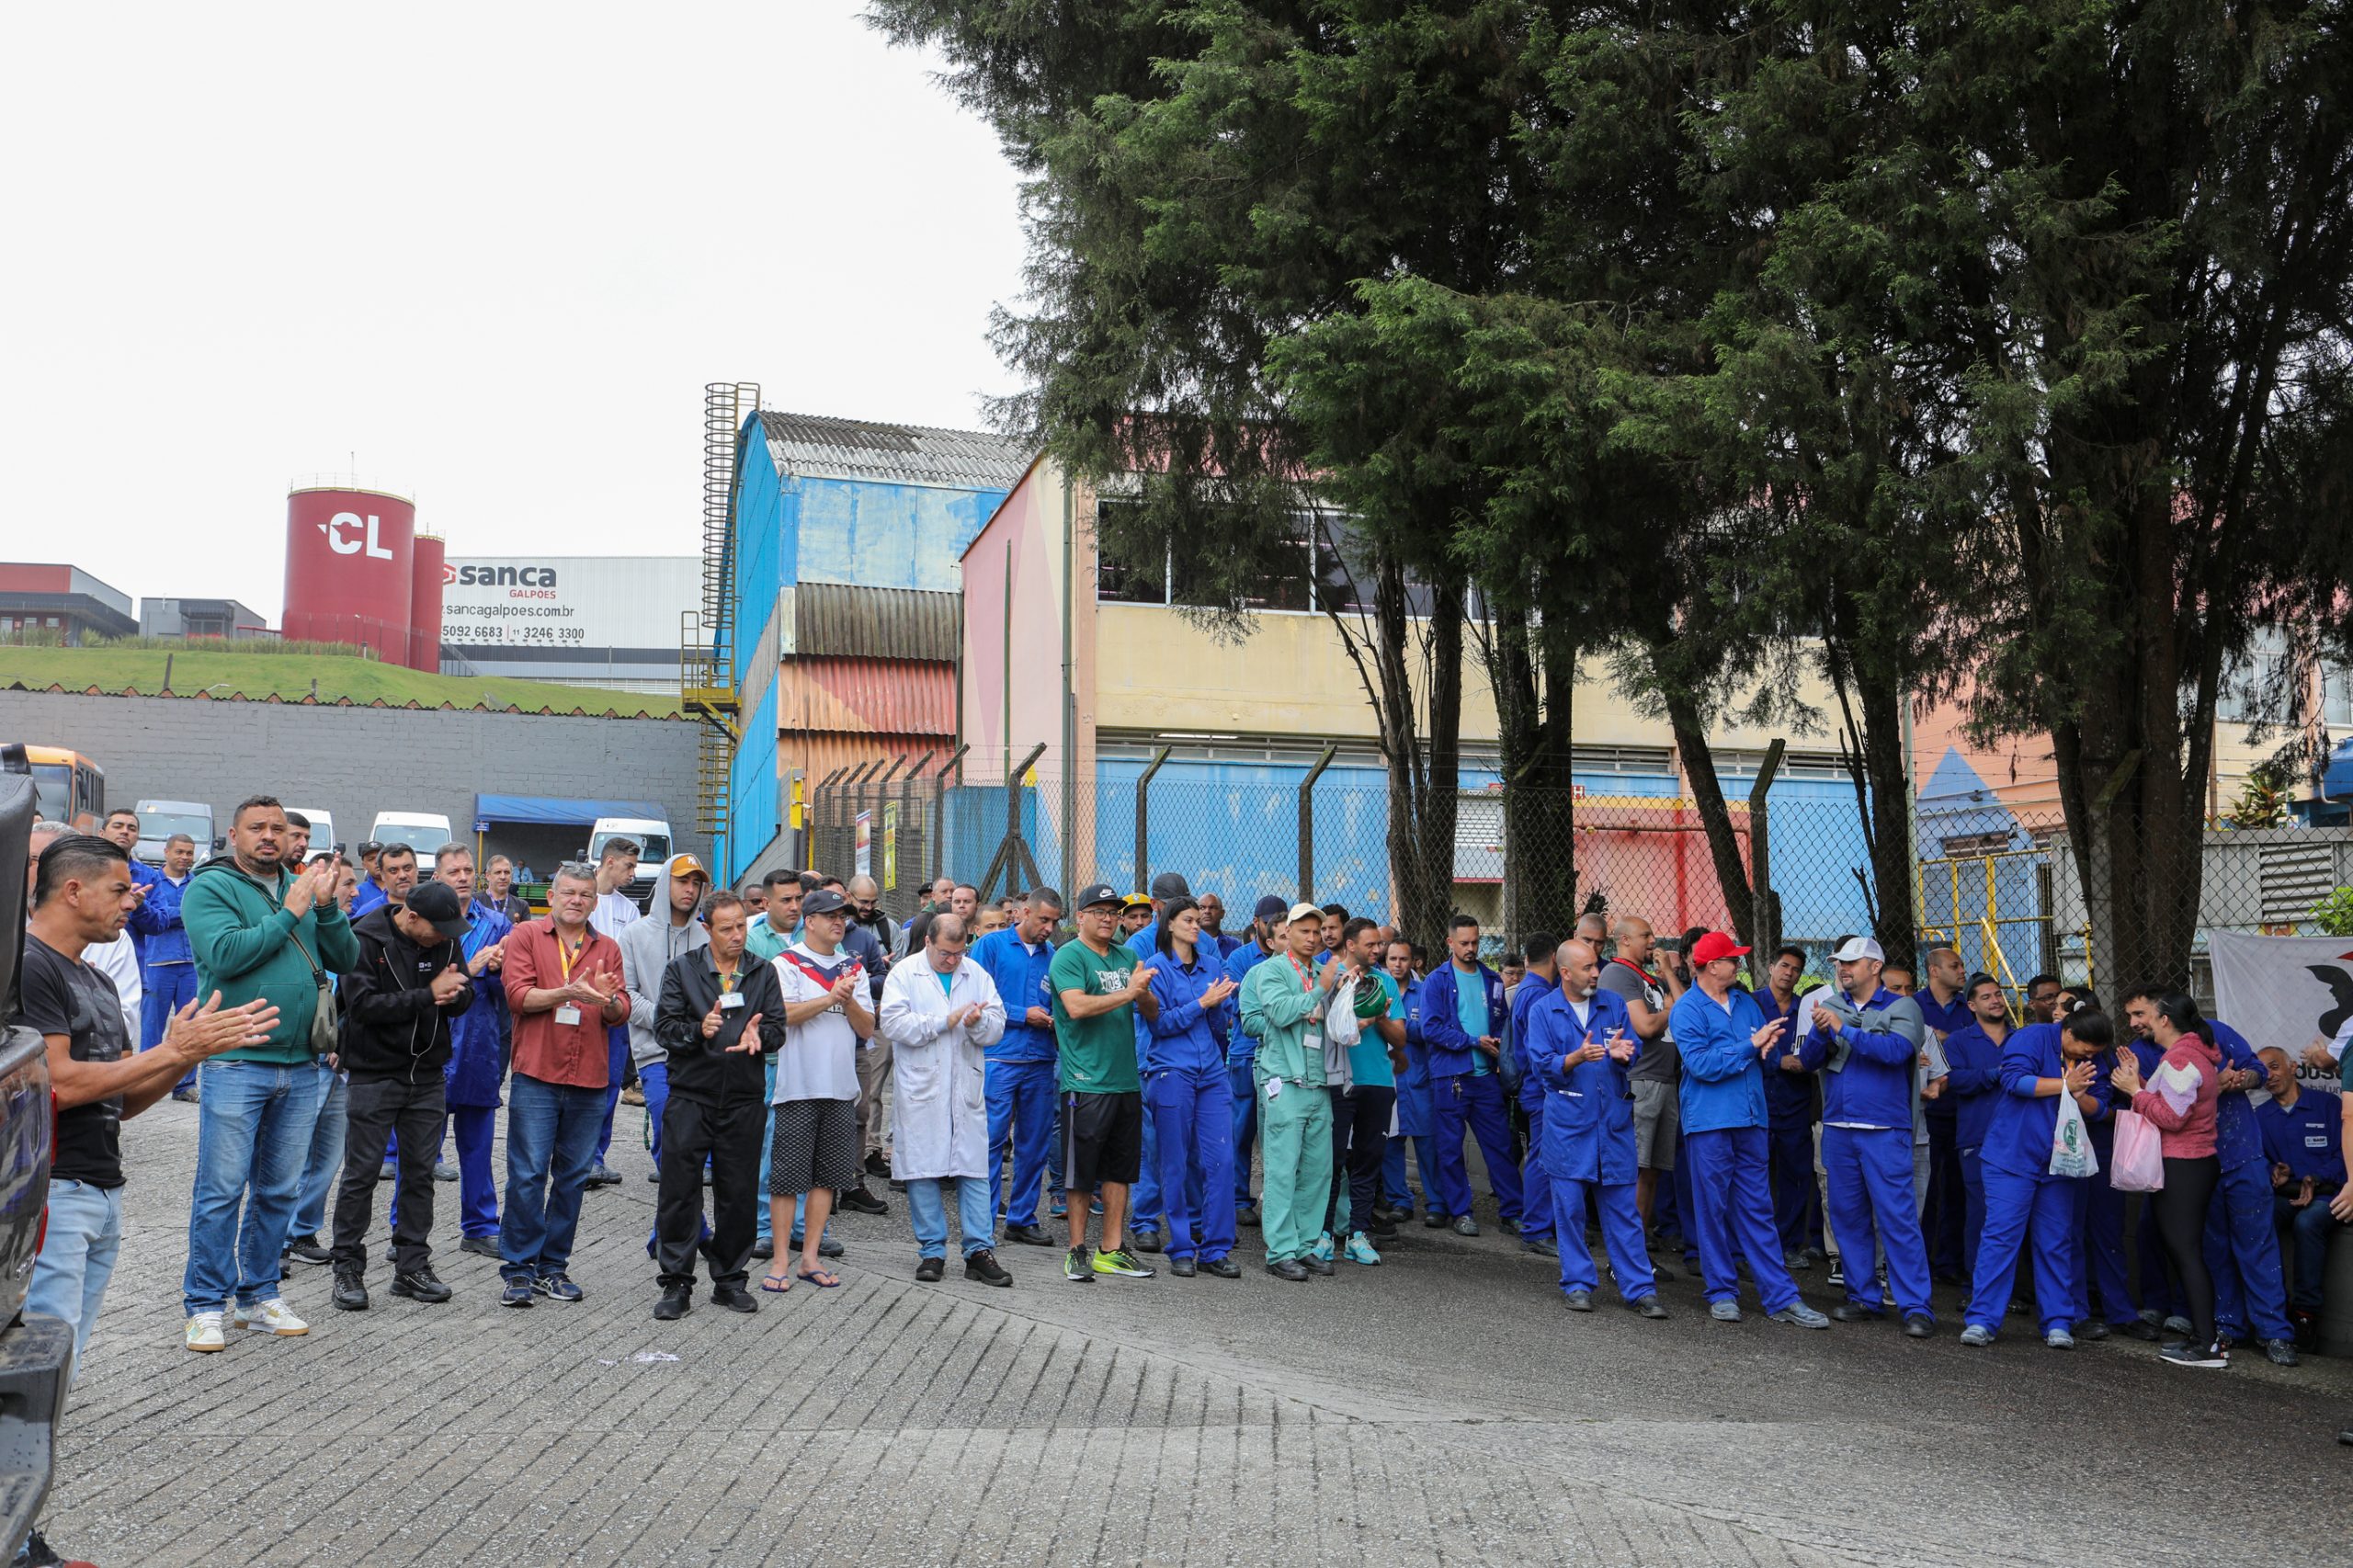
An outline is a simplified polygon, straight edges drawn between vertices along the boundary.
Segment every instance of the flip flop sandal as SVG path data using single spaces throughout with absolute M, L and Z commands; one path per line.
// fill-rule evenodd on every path
M 790 1288 L 790 1281 L 786 1276 L 771 1272 L 764 1275 L 760 1282 L 759 1289 L 764 1292 L 780 1294 L 788 1292 Z
M 839 1288 L 843 1282 L 838 1276 L 828 1270 L 821 1268 L 816 1270 L 803 1269 L 796 1271 L 798 1278 L 822 1289 Z

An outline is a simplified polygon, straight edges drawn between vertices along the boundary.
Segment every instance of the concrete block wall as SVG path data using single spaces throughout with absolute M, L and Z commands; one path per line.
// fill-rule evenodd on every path
M 103 768 L 110 807 L 152 798 L 208 801 L 221 832 L 235 801 L 257 792 L 333 812 L 338 838 L 355 846 L 381 810 L 445 813 L 460 838 L 470 838 L 477 792 L 659 801 L 673 824 L 678 847 L 708 859 L 710 844 L 696 832 L 697 733 L 689 722 L 296 705 L 191 699 L 100 696 L 0 690 L 0 742 L 72 746 Z

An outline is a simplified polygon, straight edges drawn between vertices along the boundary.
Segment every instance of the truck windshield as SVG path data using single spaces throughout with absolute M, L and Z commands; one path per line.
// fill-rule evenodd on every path
M 195 841 L 200 850 L 209 847 L 213 834 L 210 819 L 203 816 L 142 808 L 138 812 L 141 838 L 150 840 L 165 840 L 175 834 L 185 834 Z
M 659 834 L 620 834 L 607 833 L 595 835 L 590 847 L 589 859 L 592 864 L 601 858 L 605 844 L 613 838 L 624 837 L 638 844 L 641 875 L 649 875 L 670 854 L 669 841 L 665 835 Z

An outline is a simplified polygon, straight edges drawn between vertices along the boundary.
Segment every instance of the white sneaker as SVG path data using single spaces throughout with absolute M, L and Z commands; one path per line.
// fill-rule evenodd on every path
M 299 1336 L 308 1334 L 308 1324 L 290 1312 L 280 1298 L 271 1298 L 251 1308 L 240 1306 L 234 1310 L 233 1322 L 241 1328 L 263 1330 L 280 1336 Z
M 185 1348 L 194 1352 L 218 1352 L 223 1349 L 225 1344 L 222 1328 L 223 1314 L 219 1310 L 190 1314 L 186 1320 L 184 1333 Z

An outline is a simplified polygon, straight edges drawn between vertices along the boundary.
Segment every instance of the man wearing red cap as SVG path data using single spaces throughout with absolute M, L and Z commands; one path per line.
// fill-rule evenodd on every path
M 1673 1006 L 1670 1026 L 1683 1060 L 1679 1107 L 1691 1176 L 1703 1279 L 1712 1319 L 1739 1322 L 1737 1263 L 1745 1257 L 1770 1321 L 1813 1329 L 1827 1328 L 1829 1319 L 1802 1301 L 1783 1262 L 1768 1193 L 1768 1117 L 1761 1062 L 1778 1052 L 1784 1022 L 1766 1019 L 1750 994 L 1733 987 L 1739 959 L 1749 951 L 1720 931 L 1699 937 L 1689 954 L 1696 983 Z

